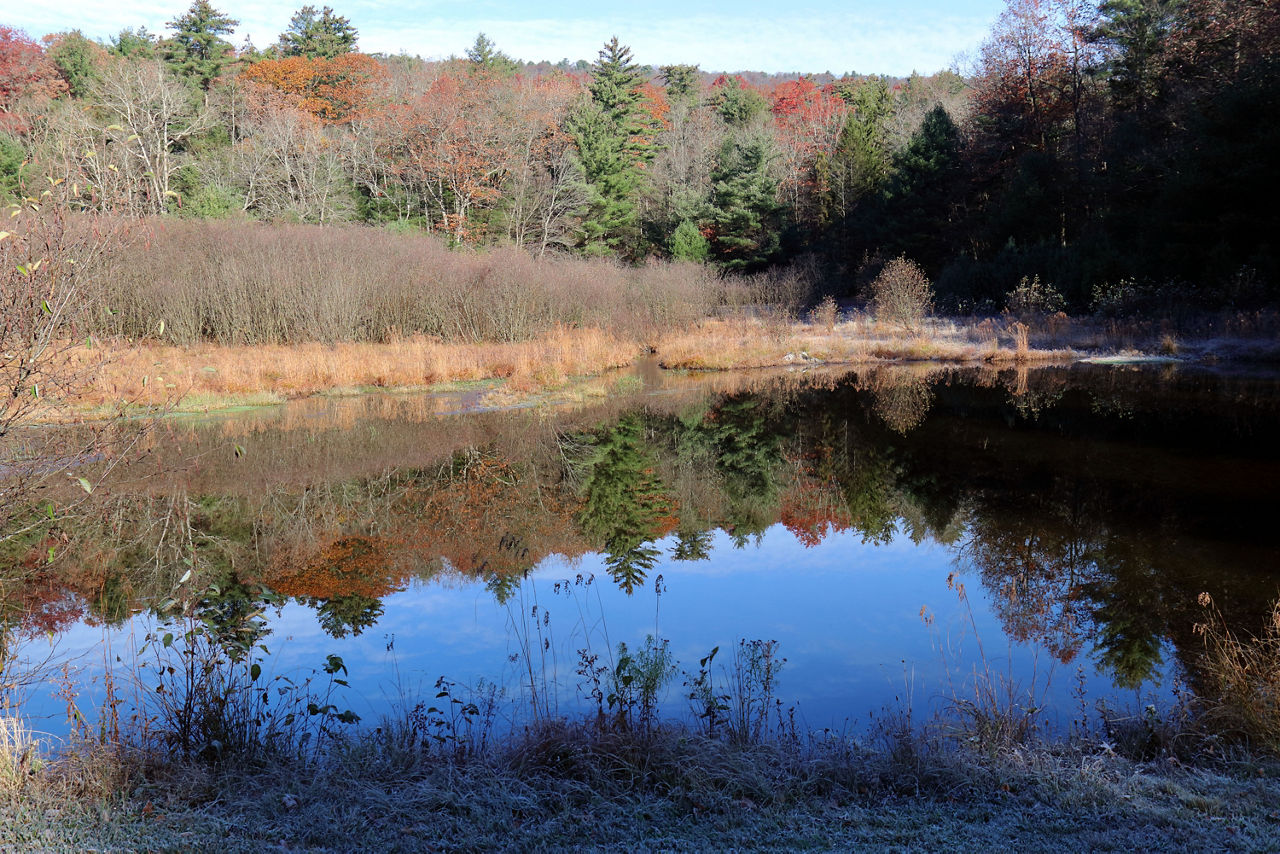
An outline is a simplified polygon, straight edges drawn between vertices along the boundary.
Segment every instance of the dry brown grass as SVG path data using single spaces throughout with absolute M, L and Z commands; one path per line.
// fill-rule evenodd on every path
M 687 329 L 671 331 L 658 339 L 657 351 L 663 365 L 670 368 L 720 370 L 829 362 L 859 364 L 883 361 L 929 361 L 951 363 L 1055 362 L 1072 360 L 1076 354 L 1068 349 L 1034 349 L 1012 329 L 1004 335 L 1010 346 L 1002 346 L 999 334 L 989 322 L 965 325 L 943 320 L 928 321 L 912 332 L 898 325 L 858 316 L 827 329 L 824 323 L 792 323 L 781 327 L 752 317 L 703 321 Z
M 238 346 L 198 345 L 186 348 L 160 345 L 120 345 L 106 350 L 107 361 L 92 380 L 82 399 L 87 404 L 112 405 L 119 401 L 145 405 L 234 402 L 263 403 L 308 396 L 321 392 L 369 388 L 418 388 L 444 383 L 504 378 L 514 390 L 530 391 L 562 385 L 569 377 L 596 373 L 632 363 L 640 349 L 634 341 L 603 330 L 557 328 L 530 341 L 480 344 L 446 343 L 420 336 L 381 343 L 357 343 Z
M 203 343 L 183 347 L 146 342 L 104 344 L 70 351 L 71 369 L 91 376 L 71 401 L 80 409 L 115 409 L 122 405 L 170 406 L 186 410 L 273 403 L 325 393 L 382 389 L 419 389 L 451 383 L 502 380 L 505 394 L 517 396 L 564 387 L 571 378 L 594 375 L 632 364 L 645 347 L 636 336 L 608 329 L 557 327 L 530 340 L 511 342 L 448 342 L 425 336 L 402 337 L 383 342 L 356 342 L 243 345 L 234 346 Z M 823 319 L 809 323 L 751 316 L 715 319 L 674 326 L 650 339 L 662 365 L 672 369 L 731 370 L 770 367 L 810 367 L 824 363 L 851 365 L 905 362 L 956 364 L 1021 364 L 1069 361 L 1078 355 L 1070 349 L 1038 349 L 1029 345 L 1021 323 L 1005 328 L 986 320 L 972 325 L 933 319 L 914 332 L 860 315 L 829 327 Z M 45 420 L 56 420 L 51 409 Z
M 38 746 L 21 718 L 11 712 L 10 708 L 5 704 L 0 706 L 0 795 L 9 795 L 21 788 L 23 779 L 30 771 L 33 756 L 37 754 Z
M 1095 322 L 1058 315 L 1028 325 L 1009 316 L 967 320 L 932 318 L 913 331 L 854 311 L 838 323 L 826 313 L 815 313 L 806 324 L 788 313 L 747 305 L 720 309 L 733 314 L 717 318 L 679 319 L 641 331 L 605 325 L 584 328 L 557 325 L 527 341 L 468 342 L 424 336 L 396 336 L 384 342 L 295 343 L 237 346 L 202 343 L 181 347 L 148 342 L 112 344 L 70 350 L 68 372 L 93 376 L 72 402 L 79 408 L 111 408 L 120 404 L 175 405 L 187 410 L 275 402 L 325 393 L 374 389 L 420 389 L 447 383 L 501 380 L 503 402 L 514 403 L 532 393 L 564 388 L 571 378 L 595 375 L 632 363 L 645 348 L 653 348 L 663 368 L 721 371 L 774 367 L 813 368 L 818 365 L 870 365 L 913 362 L 953 365 L 1022 366 L 1069 362 L 1087 354 L 1120 352 L 1129 339 L 1097 333 Z M 599 390 L 578 389 L 587 396 L 610 396 L 612 380 L 605 378 Z

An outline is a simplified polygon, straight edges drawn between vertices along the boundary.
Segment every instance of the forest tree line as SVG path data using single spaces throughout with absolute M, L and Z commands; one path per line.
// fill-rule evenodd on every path
M 1010 0 L 969 68 L 925 76 L 712 74 L 694 65 L 643 66 L 615 36 L 592 64 L 516 62 L 481 34 L 463 56 L 441 61 L 360 53 L 356 26 L 330 8 L 302 7 L 267 49 L 229 41 L 239 23 L 204 0 L 196 0 L 159 34 L 131 28 L 100 44 L 73 30 L 37 40 L 0 25 L 0 196 L 12 201 L 48 190 L 69 208 L 135 217 L 234 218 L 316 223 L 361 222 L 435 233 L 457 246 L 514 245 L 535 254 L 574 253 L 637 264 L 656 258 L 703 262 L 729 272 L 754 271 L 809 255 L 835 296 L 857 296 L 886 260 L 904 255 L 923 265 L 951 310 L 999 310 L 1017 286 L 1042 308 L 1124 313 L 1170 305 L 1251 307 L 1274 302 L 1280 133 L 1269 119 L 1280 96 L 1278 0 Z

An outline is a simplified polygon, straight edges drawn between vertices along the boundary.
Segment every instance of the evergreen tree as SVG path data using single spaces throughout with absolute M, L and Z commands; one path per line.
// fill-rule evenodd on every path
M 286 31 L 280 35 L 279 42 L 281 53 L 285 56 L 298 56 L 330 59 L 355 50 L 358 32 L 346 17 L 336 15 L 331 7 L 325 5 L 318 13 L 314 6 L 305 5 L 294 14 Z
M 744 88 L 738 77 L 728 77 L 718 89 L 713 101 L 717 112 L 726 123 L 732 127 L 739 128 L 746 128 L 766 112 L 768 104 L 763 95 L 752 89 Z
M 890 156 L 884 130 L 884 122 L 892 115 L 892 103 L 887 82 L 882 78 L 875 78 L 858 87 L 851 95 L 851 107 L 833 157 L 832 193 L 841 195 L 840 204 L 846 209 L 858 200 L 882 189 L 889 175 Z
M 891 196 L 904 198 L 917 196 L 926 191 L 937 188 L 939 181 L 958 165 L 960 152 L 960 137 L 958 129 L 949 115 L 941 105 L 936 105 L 926 116 L 920 128 L 907 145 L 894 159 L 894 178 L 891 189 Z
M 358 593 L 351 594 L 325 599 L 309 597 L 305 600 L 306 604 L 315 610 L 321 628 L 331 637 L 340 639 L 349 636 L 358 636 L 367 629 L 375 626 L 384 611 L 384 606 L 381 600 Z
M 577 520 L 583 533 L 602 548 L 613 579 L 628 593 L 644 580 L 660 553 L 650 543 L 658 533 L 661 520 L 675 511 L 665 488 L 655 475 L 652 455 L 644 440 L 644 425 L 637 415 L 629 415 L 595 438 L 595 445 L 586 462 L 588 470 L 583 489 L 585 502 Z
M 899 472 L 888 449 L 867 445 L 850 449 L 848 469 L 839 476 L 839 486 L 853 527 L 860 532 L 864 543 L 889 544 L 897 531 L 897 520 L 900 515 L 901 495 L 897 487 Z
M 1099 41 L 1110 45 L 1115 49 L 1106 65 L 1107 78 L 1115 105 L 1124 110 L 1132 110 L 1141 115 L 1146 113 L 1159 92 L 1166 64 L 1166 43 L 1172 31 L 1182 0 L 1105 0 L 1099 6 L 1100 22 L 1093 36 Z
M 571 114 L 567 122 L 567 129 L 577 142 L 579 165 L 586 180 L 587 202 L 581 225 L 583 250 L 588 254 L 605 254 L 622 248 L 638 236 L 638 211 L 635 199 L 641 188 L 643 176 L 627 149 L 626 139 L 619 134 L 617 128 L 594 101 L 587 101 Z
M 677 106 L 690 107 L 697 103 L 699 95 L 698 65 L 667 65 L 660 68 L 666 91 L 666 96 L 669 102 L 673 107 Z
M 518 69 L 518 64 L 507 55 L 497 49 L 495 44 L 483 32 L 478 34 L 473 46 L 467 50 L 466 55 L 473 71 L 506 77 L 515 73 Z
M 780 493 L 778 476 L 783 462 L 781 425 L 771 423 L 761 399 L 747 395 L 736 395 L 727 398 L 717 406 L 714 419 L 709 421 L 706 426 L 715 449 L 715 468 L 722 481 L 725 495 L 729 502 L 726 517 L 736 547 L 742 547 L 750 536 L 759 537 L 773 522 Z
M 631 249 L 639 235 L 637 199 L 647 184 L 642 165 L 653 157 L 657 123 L 643 108 L 642 77 L 639 67 L 632 61 L 630 49 L 614 38 L 600 51 L 589 88 L 591 99 L 580 106 L 569 119 L 568 128 L 577 143 L 584 174 L 590 189 L 590 197 L 583 221 L 584 249 L 589 255 Z
M 47 54 L 67 82 L 70 94 L 75 97 L 83 97 L 93 82 L 99 77 L 97 59 L 104 54 L 103 48 L 88 39 L 78 29 L 59 35 L 53 39 Z
M 615 35 L 599 53 L 597 62 L 592 69 L 592 77 L 589 88 L 593 101 L 602 109 L 608 119 L 613 122 L 622 130 L 629 130 L 635 122 L 635 116 L 641 97 L 639 90 L 642 76 L 638 66 L 633 62 L 630 48 L 620 44 Z
M 22 144 L 11 135 L 0 132 L 0 203 L 7 203 L 21 197 L 24 166 L 27 160 L 27 154 Z
M 206 92 L 231 58 L 233 51 L 232 45 L 220 37 L 233 31 L 240 22 L 213 8 L 207 0 L 194 0 L 187 13 L 166 24 L 175 33 L 165 44 L 166 59 L 179 75 L 192 81 Z
M 1093 553 L 1101 571 L 1099 581 L 1090 586 L 1091 611 L 1098 631 L 1094 654 L 1101 670 L 1110 673 L 1116 687 L 1137 691 L 1162 665 L 1162 630 L 1168 619 L 1161 597 L 1161 585 L 1151 565 L 1119 544 L 1109 542 Z
M 860 208 L 878 201 L 886 186 L 890 173 L 891 155 L 884 125 L 893 113 L 893 102 L 885 78 L 872 78 L 846 90 L 842 96 L 851 106 L 835 150 L 828 160 L 820 152 L 814 165 L 818 184 L 827 187 L 821 199 L 820 222 L 831 229 L 834 250 L 838 257 L 849 257 L 852 247 L 866 230 Z
M 678 561 L 696 561 L 709 560 L 714 538 L 714 529 L 698 530 L 683 528 L 676 532 L 676 542 L 672 550 L 672 559 Z
M 673 259 L 679 261 L 704 262 L 708 259 L 710 252 L 710 244 L 693 221 L 686 219 L 681 221 L 679 225 L 672 234 L 669 245 L 669 249 Z
M 151 59 L 156 55 L 157 40 L 144 26 L 137 29 L 124 29 L 118 35 L 111 39 L 110 52 L 126 58 Z
M 920 128 L 905 147 L 893 158 L 893 178 L 889 183 L 881 225 L 886 244 L 910 255 L 928 268 L 938 266 L 946 248 L 940 236 L 947 232 L 955 181 L 960 173 L 961 140 L 959 130 L 942 105 L 936 105 L 926 116 Z
M 758 268 L 769 262 L 778 252 L 782 227 L 782 208 L 777 201 L 777 181 L 769 174 L 770 143 L 767 137 L 755 136 L 743 140 L 727 139 L 720 151 L 717 166 L 712 175 L 712 196 L 713 250 L 717 261 L 728 270 L 746 270 Z

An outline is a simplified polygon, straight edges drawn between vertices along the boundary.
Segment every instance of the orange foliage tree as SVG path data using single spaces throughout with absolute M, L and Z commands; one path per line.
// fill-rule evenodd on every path
M 655 132 L 637 141 L 647 145 L 653 145 L 655 134 L 671 129 L 670 114 L 671 108 L 663 89 L 650 82 L 640 84 L 639 90 L 641 97 L 638 107 L 650 118 L 646 124 Z
M 831 474 L 819 475 L 819 470 L 823 468 L 821 454 L 830 450 L 825 448 L 800 457 L 792 457 L 787 460 L 794 468 L 794 478 L 781 495 L 779 521 L 807 548 L 819 545 L 829 533 L 845 531 L 852 527 L 852 520 L 839 483 Z
M 498 577 L 518 578 L 553 552 L 572 558 L 588 550 L 572 521 L 580 503 L 571 495 L 541 488 L 535 472 L 520 469 L 488 451 L 473 450 L 457 455 L 449 472 L 431 489 L 410 497 L 422 522 L 415 546 L 443 558 L 454 570 L 488 579 Z
M 248 80 L 268 85 L 296 97 L 301 108 L 329 123 L 347 122 L 369 106 L 387 77 L 385 69 L 373 58 L 363 54 L 351 53 L 330 58 L 301 56 L 261 61 L 245 69 L 241 75 Z
M 377 599 L 404 588 L 405 581 L 393 569 L 392 553 L 398 544 L 373 536 L 349 535 L 325 541 L 308 554 L 291 554 L 268 583 L 277 593 L 295 597 L 325 600 L 351 596 L 359 596 Z

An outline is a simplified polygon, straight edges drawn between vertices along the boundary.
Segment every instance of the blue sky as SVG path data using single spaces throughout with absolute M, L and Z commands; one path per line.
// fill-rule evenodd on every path
M 482 30 L 506 53 L 524 60 L 594 59 L 602 43 L 614 34 L 631 46 L 637 61 L 654 65 L 683 62 L 714 71 L 743 70 L 906 74 L 914 70 L 927 73 L 950 67 L 959 55 L 974 53 L 1005 3 L 1001 0 L 803 0 L 719 2 L 666 0 L 624 4 L 566 0 L 527 3 L 493 0 L 409 2 L 402 0 L 332 0 L 337 13 L 348 17 L 359 30 L 362 51 L 417 54 L 430 59 L 462 54 Z M 181 0 L 133 0 L 107 5 L 98 0 L 63 0 L 57 3 L 13 3 L 0 14 L 0 23 L 21 28 L 33 37 L 77 27 L 93 39 L 107 38 L 125 27 L 145 26 L 156 33 L 187 7 Z M 239 45 L 247 34 L 259 48 L 272 43 L 305 0 L 214 0 L 214 6 L 242 21 L 232 40 Z

